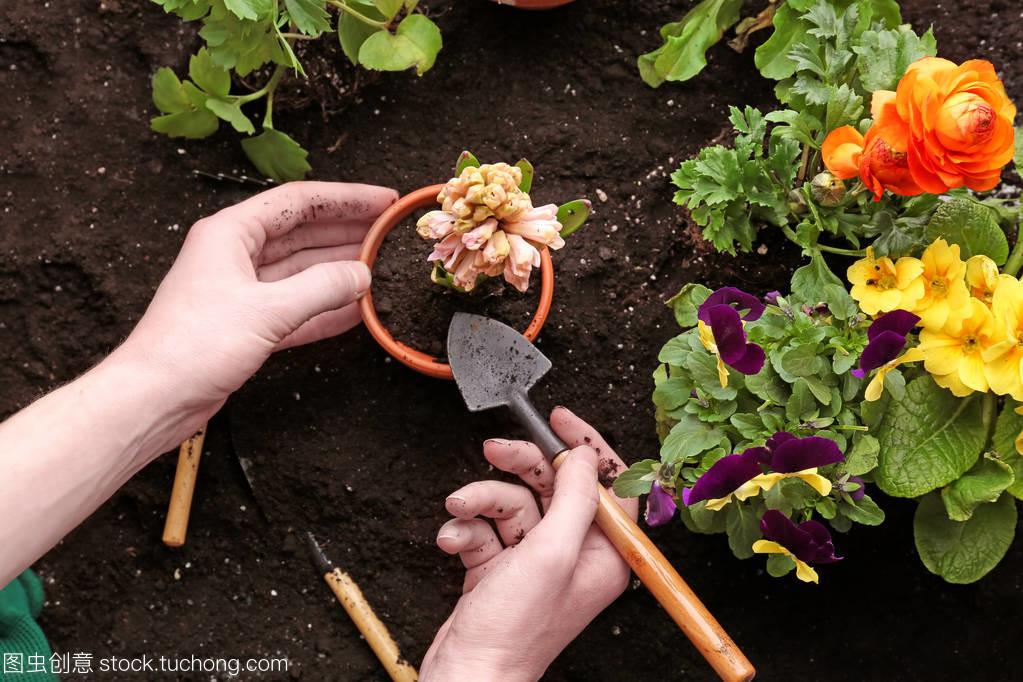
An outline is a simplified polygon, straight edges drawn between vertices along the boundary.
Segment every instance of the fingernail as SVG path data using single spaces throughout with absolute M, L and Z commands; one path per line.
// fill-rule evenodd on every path
M 455 500 L 463 503 L 467 502 L 465 498 L 456 494 L 452 494 L 452 495 L 447 496 L 446 500 Z
M 369 289 L 372 277 L 369 267 L 364 263 L 360 261 L 353 261 L 359 265 L 353 266 L 354 273 L 356 278 L 355 288 L 357 297 L 362 297 Z
M 453 532 L 447 531 L 449 532 L 439 532 L 437 536 L 437 541 L 448 539 L 458 539 L 458 532 Z
M 497 438 L 491 438 L 484 441 L 484 446 L 492 443 L 503 446 L 509 445 L 511 441 L 505 439 Z

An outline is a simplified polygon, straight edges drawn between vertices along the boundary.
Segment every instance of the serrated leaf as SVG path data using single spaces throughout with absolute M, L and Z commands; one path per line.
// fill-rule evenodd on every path
M 248 118 L 242 111 L 238 102 L 231 102 L 210 98 L 205 102 L 205 106 L 218 117 L 230 123 L 236 131 L 246 134 L 253 134 L 255 130 L 254 126 Z
M 780 5 L 773 19 L 774 31 L 770 38 L 757 48 L 754 59 L 755 64 L 765 78 L 779 80 L 790 77 L 795 71 L 795 63 L 787 57 L 795 45 L 802 43 L 806 40 L 810 24 L 800 18 L 799 12 L 787 3 Z
M 972 256 L 981 254 L 989 256 L 997 265 L 1003 265 L 1007 259 L 1009 250 L 1005 235 L 999 225 L 996 211 L 970 199 L 954 198 L 939 205 L 926 227 L 925 238 L 928 243 L 940 237 L 960 246 L 961 256 L 964 260 Z
M 923 498 L 914 515 L 914 537 L 917 550 L 926 568 L 951 583 L 965 584 L 977 581 L 995 567 L 1005 554 L 1013 540 L 1017 519 L 1017 510 L 1013 497 L 1004 493 L 997 502 L 983 504 L 977 507 L 968 521 L 954 521 L 949 519 L 939 494 L 933 493 Z
M 368 37 L 363 43 L 359 51 L 359 62 L 367 68 L 385 71 L 400 71 L 416 66 L 417 75 L 421 75 L 432 66 L 442 45 L 441 33 L 432 21 L 422 14 L 412 14 L 405 17 L 398 25 L 393 34 L 388 31 L 379 31 Z
M 189 59 L 189 75 L 196 85 L 212 97 L 223 98 L 228 96 L 230 88 L 230 74 L 228 70 L 213 64 L 209 51 L 204 47 Z
M 975 509 L 981 504 L 995 502 L 1014 480 L 1014 473 L 1010 466 L 996 457 L 986 453 L 970 470 L 941 490 L 941 497 L 949 517 L 952 521 L 966 521 L 971 517 Z
M 765 115 L 766 120 L 780 124 L 772 130 L 772 136 L 778 136 L 787 139 L 791 139 L 816 149 L 820 146 L 816 141 L 816 134 L 821 128 L 821 122 L 811 114 L 804 111 L 798 112 L 791 109 L 784 109 L 771 112 Z
M 678 293 L 665 302 L 673 311 L 677 322 L 682 327 L 692 327 L 697 325 L 698 319 L 698 308 L 712 292 L 708 287 L 698 283 L 687 283 Z
M 563 226 L 559 233 L 563 238 L 569 236 L 582 226 L 588 218 L 591 210 L 591 203 L 585 199 L 580 199 L 563 204 L 557 208 L 557 220 Z
M 183 137 L 194 139 L 206 137 L 216 131 L 219 125 L 218 118 L 205 107 L 206 96 L 188 81 L 181 83 L 170 69 L 160 69 L 153 77 L 154 95 L 154 103 L 167 114 L 151 120 L 151 128 L 155 131 L 174 137 Z
M 825 115 L 825 130 L 830 131 L 845 125 L 856 125 L 862 115 L 864 108 L 864 99 L 848 85 L 844 83 L 838 86 L 830 86 Z
M 724 434 L 720 429 L 715 426 L 703 422 L 693 415 L 685 414 L 679 422 L 674 426 L 662 445 L 660 453 L 661 461 L 667 463 L 681 461 L 694 457 L 717 444 Z
M 325 9 L 323 0 L 285 0 L 285 4 L 289 17 L 299 31 L 307 35 L 316 36 L 323 32 L 331 30 L 328 20 L 329 15 Z M 400 9 L 401 0 L 397 0 Z
M 657 87 L 665 81 L 684 81 L 698 74 L 706 65 L 705 51 L 720 40 L 725 30 L 737 22 L 742 0 L 704 0 L 678 21 L 666 25 L 660 30 L 664 44 L 655 51 L 640 56 L 637 63 L 642 78 L 650 86 Z
M 640 495 L 649 493 L 657 476 L 657 471 L 661 464 L 658 460 L 647 459 L 633 464 L 616 478 L 613 486 L 614 494 L 621 498 L 637 497 Z
M 1005 404 L 997 419 L 993 439 L 993 445 L 999 457 L 1013 469 L 1014 481 L 1007 489 L 1009 493 L 1019 499 L 1023 499 L 1023 460 L 1014 444 L 1023 432 L 1023 415 L 1015 413 L 1015 407 L 1021 404 L 1007 398 Z
M 241 144 L 247 156 L 261 173 L 279 182 L 301 180 L 311 168 L 306 161 L 307 153 L 301 146 L 284 133 L 273 129 L 265 129 L 260 135 L 242 140 Z
M 534 175 L 534 169 L 531 163 L 527 160 L 523 158 L 516 162 L 515 166 L 521 170 L 522 179 L 519 185 L 519 189 L 523 192 L 527 193 L 530 191 Z M 564 233 L 562 230 L 562 234 L 564 237 Z
M 880 448 L 876 480 L 882 491 L 897 497 L 915 497 L 951 482 L 973 466 L 980 454 L 986 435 L 981 414 L 981 401 L 973 397 L 957 398 L 951 392 L 937 386 L 929 375 L 915 379 L 907 385 L 905 399 L 892 404 L 882 417 L 876 433 Z
M 277 0 L 223 0 L 224 7 L 240 19 L 255 20 L 269 13 L 271 7 L 271 3 Z
M 1014 164 L 1017 174 L 1023 179 L 1023 135 L 1020 128 L 1014 128 L 1014 147 L 1015 151 L 1014 156 Z
M 859 43 L 851 49 L 860 56 L 857 65 L 863 89 L 869 92 L 877 90 L 894 90 L 909 64 L 925 56 L 934 56 L 936 52 L 936 45 L 931 28 L 919 38 L 910 28 L 889 25 L 889 30 L 875 31 L 866 31 L 860 36 Z

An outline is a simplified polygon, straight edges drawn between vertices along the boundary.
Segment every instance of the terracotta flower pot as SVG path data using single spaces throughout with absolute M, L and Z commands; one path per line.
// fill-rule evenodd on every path
M 513 6 L 521 9 L 536 10 L 548 9 L 567 4 L 574 0 L 492 0 L 499 4 Z
M 453 378 L 450 366 L 430 355 L 414 349 L 394 339 L 381 322 L 374 309 L 371 292 L 367 292 L 360 302 L 360 309 L 364 323 L 373 337 L 388 353 L 407 366 L 429 376 L 448 379 Z M 373 224 L 363 243 L 359 257 L 371 270 L 379 249 L 386 235 L 416 209 L 434 204 L 444 184 L 439 184 L 419 189 L 402 197 L 383 212 Z M 535 314 L 523 335 L 531 341 L 535 339 L 547 318 L 553 296 L 553 265 L 548 249 L 540 250 L 541 262 L 541 291 L 539 304 Z

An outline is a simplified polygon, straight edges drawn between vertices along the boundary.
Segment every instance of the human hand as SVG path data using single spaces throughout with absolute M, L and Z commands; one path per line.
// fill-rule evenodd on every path
M 172 440 L 183 439 L 205 422 L 262 364 L 276 350 L 339 334 L 361 321 L 356 301 L 370 286 L 370 271 L 357 259 L 361 241 L 380 212 L 398 198 L 394 190 L 370 185 L 318 182 L 294 182 L 267 191 L 197 222 L 190 230 L 178 256 L 138 325 L 115 355 L 130 357 L 145 366 L 149 380 L 162 381 L 183 425 L 175 430 Z
M 629 567 L 593 521 L 599 498 L 596 486 L 598 466 L 623 471 L 626 466 L 593 428 L 564 408 L 556 408 L 549 419 L 557 435 L 573 449 L 556 472 L 534 443 L 489 439 L 484 445 L 484 455 L 495 467 L 517 475 L 537 493 L 546 515 L 542 517 L 531 492 L 526 487 L 497 481 L 476 481 L 451 494 L 446 501 L 446 509 L 455 516 L 439 530 L 437 543 L 445 552 L 459 554 L 467 570 L 462 597 L 439 631 L 421 666 L 421 680 L 461 679 L 470 674 L 475 680 L 537 680 L 560 652 L 602 610 L 623 592 L 631 575 Z M 637 512 L 637 499 L 615 499 L 635 520 Z M 479 516 L 495 519 L 496 531 Z

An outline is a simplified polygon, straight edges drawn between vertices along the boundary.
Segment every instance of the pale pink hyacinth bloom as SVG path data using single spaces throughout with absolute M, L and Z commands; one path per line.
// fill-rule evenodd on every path
M 429 262 L 440 261 L 445 269 L 451 270 L 459 255 L 465 250 L 465 246 L 462 241 L 461 236 L 457 234 L 450 234 L 443 239 L 435 244 L 433 252 L 428 257 Z
M 426 213 L 417 223 L 417 232 L 421 237 L 431 239 L 441 239 L 447 236 L 455 229 L 456 219 L 453 215 L 445 211 L 437 210 Z
M 545 245 L 554 250 L 560 249 L 565 243 L 560 234 L 562 226 L 556 217 L 558 208 L 554 203 L 528 210 L 518 216 L 514 220 L 505 222 L 502 227 L 508 234 L 516 234 L 529 241 Z
M 530 271 L 532 267 L 540 267 L 540 254 L 536 247 L 520 236 L 515 234 L 507 234 L 509 246 L 509 253 L 504 262 L 504 278 L 521 292 L 525 292 L 528 287 Z
M 496 219 L 492 218 L 485 221 L 473 229 L 461 235 L 463 244 L 469 249 L 474 251 L 478 250 L 488 242 L 498 227 L 498 223 Z

